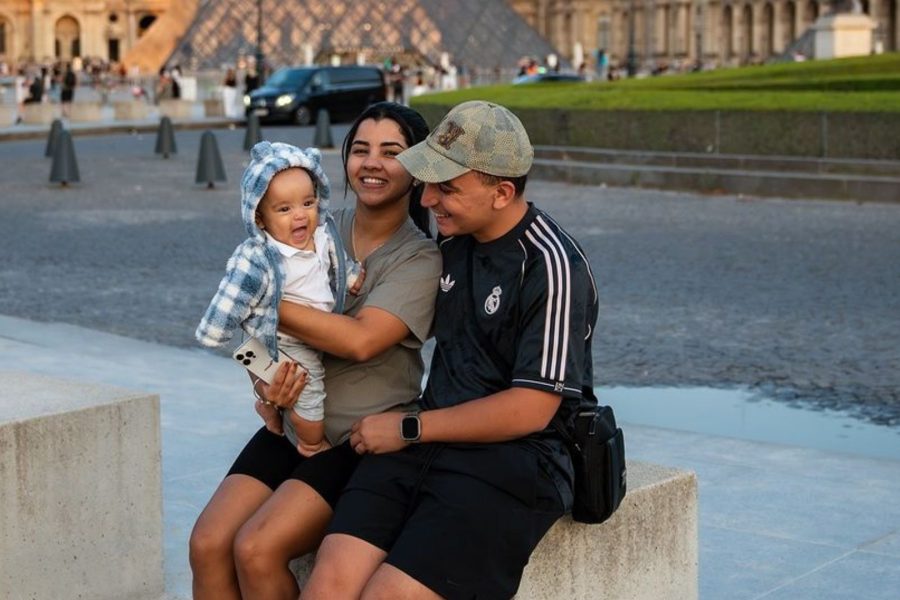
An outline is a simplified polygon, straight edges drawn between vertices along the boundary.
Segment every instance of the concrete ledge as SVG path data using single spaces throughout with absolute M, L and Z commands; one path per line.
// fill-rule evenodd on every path
M 72 122 L 88 122 L 101 121 L 103 117 L 102 107 L 99 102 L 77 102 L 71 104 L 69 108 L 69 117 Z
M 0 105 L 0 127 L 8 126 L 14 124 L 17 114 L 17 107 L 14 105 L 9 106 L 7 105 Z
M 696 476 L 692 473 L 641 462 L 628 461 L 628 492 L 620 508 L 610 520 L 600 525 L 583 525 L 565 517 L 555 524 L 537 547 L 525 571 L 516 598 L 520 600 L 595 600 L 599 598 L 606 600 L 696 600 L 698 596 L 698 500 Z M 313 564 L 312 554 L 293 561 L 291 566 L 301 585 L 307 580 Z
M 557 160 L 536 159 L 530 175 L 536 179 L 540 179 L 590 185 L 633 186 L 650 188 L 695 191 L 789 198 L 814 198 L 871 202 L 900 202 L 900 177 L 895 177 L 749 171 L 703 168 L 690 168 L 592 163 Z
M 141 101 L 127 101 L 123 102 L 113 102 L 115 120 L 142 120 L 147 118 L 150 112 L 150 107 L 145 103 Z
M 0 572 L 0 596 L 14 598 L 156 599 L 164 593 L 162 553 L 162 523 L 159 397 L 116 388 L 64 381 L 22 372 L 0 371 Z
M 183 100 L 168 99 L 159 101 L 159 110 L 161 116 L 167 116 L 173 119 L 190 119 L 193 114 L 193 103 L 189 101 Z
M 224 106 L 222 100 L 218 99 L 208 99 L 203 101 L 204 113 L 206 117 L 221 117 L 225 116 Z
M 59 116 L 59 111 L 57 106 L 53 104 L 36 103 L 24 104 L 22 119 L 25 124 L 50 124 L 53 120 Z

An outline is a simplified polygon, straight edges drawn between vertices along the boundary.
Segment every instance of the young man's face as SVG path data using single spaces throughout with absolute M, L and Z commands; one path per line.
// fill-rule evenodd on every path
M 314 250 L 314 232 L 318 224 L 318 202 L 310 175 L 305 170 L 298 168 L 289 168 L 276 174 L 271 181 L 266 192 L 257 209 L 257 224 L 278 241 L 301 250 Z
M 491 225 L 495 225 L 494 197 L 497 186 L 484 184 L 479 174 L 472 170 L 447 182 L 425 184 L 421 204 L 430 210 L 435 218 L 438 229 L 443 236 L 471 234 L 478 240 L 483 242 L 494 239 Z

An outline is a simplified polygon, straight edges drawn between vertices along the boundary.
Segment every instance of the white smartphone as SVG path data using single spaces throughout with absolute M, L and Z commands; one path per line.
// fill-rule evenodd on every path
M 250 337 L 240 346 L 233 352 L 233 358 L 249 371 L 267 383 L 271 383 L 279 366 L 285 361 L 292 362 L 292 360 L 289 356 L 279 349 L 279 358 L 277 362 L 271 358 L 265 345 L 256 338 Z

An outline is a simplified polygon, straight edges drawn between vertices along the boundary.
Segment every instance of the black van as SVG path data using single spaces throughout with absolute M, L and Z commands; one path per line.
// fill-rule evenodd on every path
M 264 85 L 244 97 L 244 101 L 247 117 L 252 113 L 259 115 L 261 121 L 288 121 L 300 125 L 307 125 L 314 122 L 319 109 L 326 108 L 332 122 L 351 121 L 369 105 L 386 99 L 385 80 L 381 69 L 371 66 L 314 66 L 282 68 L 271 75 Z

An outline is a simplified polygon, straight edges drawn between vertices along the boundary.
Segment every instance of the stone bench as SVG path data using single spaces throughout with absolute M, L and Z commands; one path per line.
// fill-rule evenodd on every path
M 162 524 L 159 397 L 111 387 L 60 380 L 22 372 L 0 371 L 0 568 L 0 596 L 12 598 L 107 598 L 158 599 L 164 594 Z
M 150 108 L 144 101 L 118 101 L 113 103 L 114 111 L 114 118 L 117 120 L 143 120 L 149 117 Z
M 69 107 L 69 117 L 72 122 L 88 122 L 99 121 L 103 119 L 103 111 L 100 102 L 74 102 Z
M 167 116 L 174 120 L 179 119 L 190 119 L 193 115 L 193 102 L 177 99 L 167 99 L 159 101 L 159 110 L 160 116 Z
M 25 124 L 50 124 L 55 119 L 59 117 L 59 109 L 57 105 L 46 103 L 28 103 L 23 105 L 23 110 L 22 119 Z
M 225 109 L 222 100 L 218 99 L 207 99 L 203 101 L 204 113 L 206 117 L 221 117 L 225 116 Z
M 554 525 L 536 548 L 524 573 L 516 599 L 521 600 L 625 600 L 696 600 L 698 596 L 698 501 L 696 477 L 693 473 L 642 462 L 628 461 L 628 493 L 612 519 L 600 525 L 583 525 L 565 517 Z M 293 561 L 292 568 L 302 586 L 308 577 L 313 562 L 311 554 Z
M 11 125 L 15 123 L 17 115 L 17 107 L 14 105 L 0 105 L 0 127 L 3 127 Z

